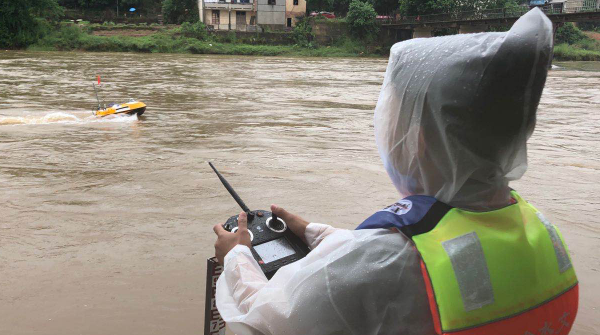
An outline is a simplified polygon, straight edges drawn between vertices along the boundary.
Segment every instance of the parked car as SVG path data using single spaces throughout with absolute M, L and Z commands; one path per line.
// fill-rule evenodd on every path
M 309 15 L 313 17 L 319 16 L 323 16 L 329 19 L 333 19 L 337 17 L 333 14 L 335 13 L 327 12 L 322 11 L 323 12 L 313 12 Z

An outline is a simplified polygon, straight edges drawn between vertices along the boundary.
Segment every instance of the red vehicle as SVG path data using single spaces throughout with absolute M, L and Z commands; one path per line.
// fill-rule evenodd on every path
M 327 12 L 322 11 L 323 12 L 313 12 L 309 15 L 312 17 L 321 16 L 323 16 L 329 19 L 333 19 L 337 17 L 333 14 L 335 13 Z

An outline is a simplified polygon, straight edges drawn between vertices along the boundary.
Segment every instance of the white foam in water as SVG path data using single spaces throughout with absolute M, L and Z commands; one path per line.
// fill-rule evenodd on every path
M 551 64 L 551 69 L 553 70 L 559 69 L 563 68 L 559 66 L 553 64 L 552 66 Z
M 137 114 L 128 115 L 126 114 L 121 114 L 119 115 L 110 115 L 100 118 L 101 117 L 91 116 L 85 120 L 87 121 L 85 122 L 123 122 L 123 123 L 136 121 L 139 119 L 138 118 Z
M 41 118 L 39 123 L 42 123 L 60 122 L 78 121 L 79 119 L 74 115 L 62 112 L 56 112 L 48 114 Z
M 138 120 L 137 114 L 129 115 L 110 115 L 102 118 L 91 115 L 86 117 L 79 117 L 73 114 L 62 112 L 53 112 L 42 116 L 31 115 L 19 116 L 0 116 L 0 126 L 5 125 L 11 125 L 54 124 L 82 124 L 104 122 L 132 122 Z

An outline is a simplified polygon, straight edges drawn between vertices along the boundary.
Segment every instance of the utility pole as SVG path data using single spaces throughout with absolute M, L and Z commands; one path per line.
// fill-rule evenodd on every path
M 117 6 L 116 8 L 117 18 L 119 18 L 119 0 L 117 0 Z

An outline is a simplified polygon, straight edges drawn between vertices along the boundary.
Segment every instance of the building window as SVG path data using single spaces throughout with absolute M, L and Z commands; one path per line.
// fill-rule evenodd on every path
M 287 18 L 287 27 L 292 27 L 292 18 Z
M 220 25 L 220 11 L 216 10 L 213 10 L 212 13 L 212 24 L 217 26 Z
M 246 25 L 246 12 L 242 11 L 236 11 L 236 25 Z
M 268 0 L 268 5 L 276 5 L 276 0 Z
M 293 0 L 293 4 L 294 6 L 298 6 L 299 1 L 297 0 Z

